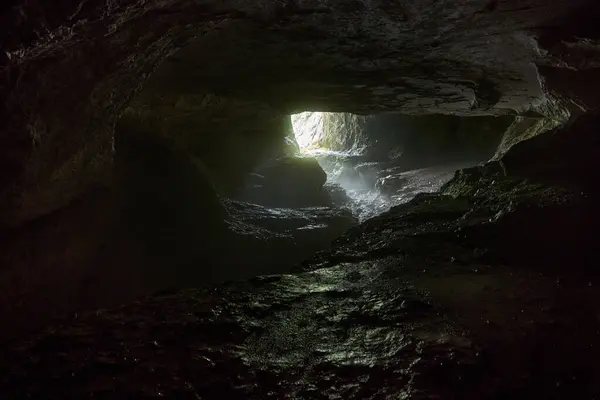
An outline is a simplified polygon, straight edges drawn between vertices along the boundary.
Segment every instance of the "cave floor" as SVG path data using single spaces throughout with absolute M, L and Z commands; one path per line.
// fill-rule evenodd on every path
M 309 399 L 362 398 L 473 398 L 590 398 L 599 393 L 597 359 L 599 289 L 583 282 L 562 280 L 518 267 L 450 264 L 443 266 L 409 262 L 406 268 L 391 257 L 376 261 L 342 265 L 296 275 L 268 276 L 241 283 L 231 283 L 215 290 L 166 293 L 117 309 L 85 315 L 52 329 L 47 333 L 3 351 L 0 390 L 9 398 L 148 398 L 305 398 Z
M 600 377 L 598 336 L 600 331 L 600 285 L 587 274 L 579 273 L 594 267 L 583 247 L 575 249 L 567 239 L 577 235 L 563 223 L 577 221 L 574 209 L 590 220 L 582 200 L 562 191 L 519 182 L 479 183 L 486 193 L 474 197 L 423 195 L 349 231 L 334 243 L 332 250 L 318 255 L 300 266 L 296 274 L 263 276 L 210 289 L 161 293 L 122 307 L 78 316 L 31 338 L 13 343 L 0 352 L 0 391 L 7 398 L 93 398 L 262 399 L 591 399 L 600 396 Z M 544 221 L 563 226 L 551 231 Z M 502 190 L 503 197 L 494 193 L 495 184 Z M 527 215 L 528 229 L 522 224 Z

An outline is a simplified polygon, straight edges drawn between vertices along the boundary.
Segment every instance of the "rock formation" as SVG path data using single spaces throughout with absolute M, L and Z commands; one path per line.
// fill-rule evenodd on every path
M 251 181 L 242 194 L 242 199 L 254 203 L 274 207 L 285 207 L 290 208 L 331 205 L 331 197 L 324 187 L 327 177 L 323 169 L 315 158 L 294 155 L 272 159 L 257 167 Z

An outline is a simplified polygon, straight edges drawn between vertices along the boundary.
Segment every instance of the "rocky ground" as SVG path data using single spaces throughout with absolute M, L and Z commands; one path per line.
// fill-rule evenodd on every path
M 242 282 L 230 282 L 213 289 L 161 293 L 120 308 L 75 316 L 36 336 L 5 346 L 0 357 L 0 392 L 8 398 L 93 398 L 261 399 L 265 398 L 334 399 L 591 399 L 600 397 L 600 371 L 596 365 L 599 354 L 600 315 L 597 310 L 600 294 L 595 267 L 597 261 L 589 231 L 598 219 L 593 211 L 594 195 L 508 177 L 494 164 L 459 172 L 441 193 L 422 195 L 352 229 L 335 242 L 332 250 L 304 263 L 296 274 L 263 276 Z
M 228 199 L 223 199 L 231 218 L 226 221 L 228 229 L 228 240 L 220 250 L 217 259 L 221 266 L 217 268 L 196 268 L 199 274 L 206 274 L 207 270 L 212 271 L 211 283 L 227 280 L 248 278 L 256 275 L 289 272 L 292 266 L 321 251 L 328 249 L 332 241 L 352 227 L 357 225 L 357 220 L 349 210 L 333 207 L 267 208 L 259 205 Z

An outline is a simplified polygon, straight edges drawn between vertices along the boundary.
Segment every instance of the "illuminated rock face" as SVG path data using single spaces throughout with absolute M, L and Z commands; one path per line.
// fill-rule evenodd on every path
M 292 124 L 296 140 L 301 150 L 309 150 L 312 148 L 316 148 L 320 147 L 324 129 L 324 116 L 328 113 L 318 112 L 304 112 L 302 113 L 291 115 Z
M 414 168 L 435 164 L 436 160 L 441 162 L 464 159 L 484 161 L 490 158 L 495 153 L 501 138 L 511 125 L 511 130 L 503 140 L 502 148 L 504 152 L 525 135 L 524 130 L 532 136 L 558 125 L 563 121 L 558 120 L 527 118 L 522 117 L 516 121 L 512 116 L 495 117 L 485 116 L 466 118 L 449 115 L 427 115 L 419 116 L 395 114 L 378 114 L 366 116 L 344 113 L 318 113 L 308 112 L 292 116 L 295 134 L 302 147 L 308 150 L 321 148 L 330 151 L 361 155 L 364 161 L 382 161 L 403 158 L 420 158 L 421 162 L 413 162 Z M 524 124 L 520 130 L 515 128 L 526 119 L 532 121 L 540 121 L 540 127 L 532 133 L 528 130 L 531 125 Z

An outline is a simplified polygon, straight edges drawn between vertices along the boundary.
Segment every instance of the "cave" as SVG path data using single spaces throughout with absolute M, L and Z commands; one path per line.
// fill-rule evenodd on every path
M 0 355 L 0 394 L 2 398 L 349 399 L 592 399 L 600 397 L 599 286 L 597 263 L 598 190 L 600 49 L 600 6 L 594 0 L 406 0 L 234 0 L 228 1 L 64 0 L 52 2 L 13 0 L 0 6 L 0 94 Z

